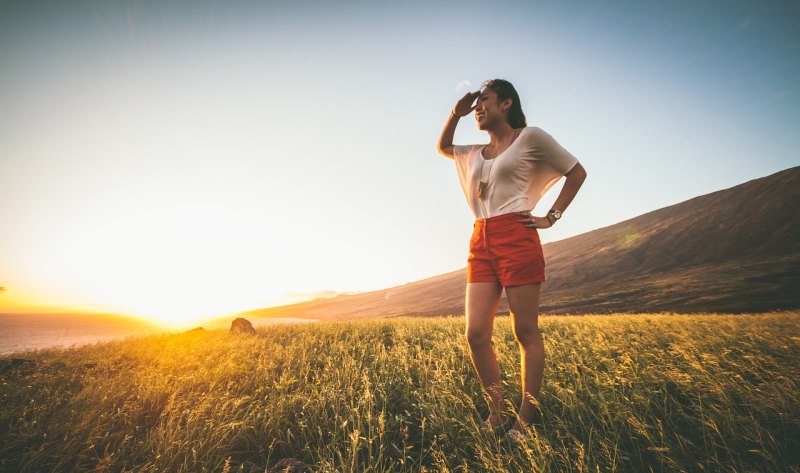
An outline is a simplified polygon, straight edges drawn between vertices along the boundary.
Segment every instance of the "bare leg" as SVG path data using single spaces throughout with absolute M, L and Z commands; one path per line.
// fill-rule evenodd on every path
M 466 307 L 466 336 L 469 344 L 471 357 L 482 386 L 488 397 L 490 412 L 489 423 L 494 426 L 501 425 L 506 422 L 502 387 L 500 383 L 499 366 L 492 344 L 492 337 L 494 317 L 499 304 L 502 288 L 499 283 L 489 282 L 467 284 Z
M 530 424 L 535 418 L 538 411 L 538 398 L 543 378 L 545 362 L 545 354 L 542 336 L 538 326 L 538 308 L 541 283 L 535 283 L 526 285 L 507 287 L 506 292 L 512 314 L 512 320 L 515 337 L 519 343 L 521 355 L 522 400 L 515 429 L 520 429 L 523 424 Z

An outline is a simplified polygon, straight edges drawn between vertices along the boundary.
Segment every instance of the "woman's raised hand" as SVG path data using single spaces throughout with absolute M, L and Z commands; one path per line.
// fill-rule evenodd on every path
M 477 104 L 475 102 L 480 94 L 480 90 L 475 92 L 467 92 L 456 104 L 452 111 L 455 116 L 461 117 L 465 116 L 472 112 L 476 107 Z
M 456 104 L 452 110 L 450 115 L 447 120 L 440 136 L 439 141 L 437 146 L 439 153 L 450 158 L 455 158 L 454 152 L 453 139 L 456 128 L 459 122 L 459 118 L 467 115 L 475 109 L 477 105 L 472 105 L 481 92 L 467 92 Z

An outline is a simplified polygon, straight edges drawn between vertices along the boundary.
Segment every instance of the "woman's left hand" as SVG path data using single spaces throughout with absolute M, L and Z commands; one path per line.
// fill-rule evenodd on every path
M 522 211 L 517 213 L 522 217 L 522 221 L 523 225 L 529 228 L 542 228 L 540 229 L 548 228 L 552 226 L 550 220 L 545 217 L 538 217 L 534 216 L 528 211 Z

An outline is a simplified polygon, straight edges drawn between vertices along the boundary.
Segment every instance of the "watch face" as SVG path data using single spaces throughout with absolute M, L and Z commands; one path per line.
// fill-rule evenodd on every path
M 561 217 L 561 212 L 558 210 L 553 210 L 553 214 L 556 219 L 560 219 Z

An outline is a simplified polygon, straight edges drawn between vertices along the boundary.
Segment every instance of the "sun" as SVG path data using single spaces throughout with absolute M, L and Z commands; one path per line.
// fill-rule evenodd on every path
M 297 250 L 289 245 L 272 241 L 277 235 L 262 223 L 232 209 L 242 208 L 238 201 L 219 203 L 221 211 L 200 211 L 203 197 L 199 194 L 184 198 L 194 203 L 187 206 L 173 196 L 151 194 L 136 201 L 114 202 L 113 213 L 99 201 L 89 202 L 76 213 L 57 235 L 50 234 L 26 267 L 39 292 L 49 295 L 36 302 L 87 310 L 99 310 L 134 315 L 168 327 L 187 327 L 209 318 L 283 303 L 285 293 L 295 290 L 276 267 L 285 264 Z

